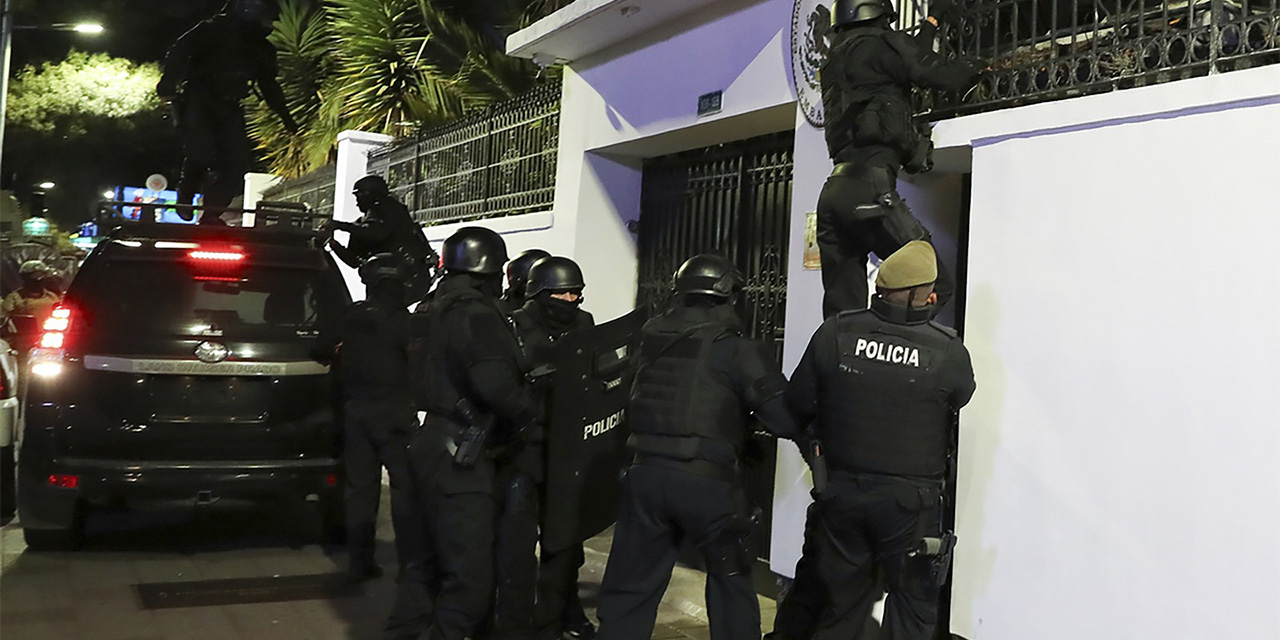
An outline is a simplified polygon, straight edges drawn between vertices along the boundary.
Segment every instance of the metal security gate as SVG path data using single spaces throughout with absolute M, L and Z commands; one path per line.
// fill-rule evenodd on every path
M 782 353 L 786 290 L 786 271 L 792 182 L 794 133 L 789 131 L 646 160 L 643 169 L 642 201 L 638 237 L 638 307 L 647 309 L 651 314 L 665 309 L 671 298 L 672 277 L 681 262 L 702 252 L 716 253 L 734 261 L 748 281 L 737 308 L 752 338 L 774 344 L 779 361 Z M 761 509 L 761 520 L 753 535 L 757 559 L 768 560 L 776 450 L 774 438 L 761 436 L 754 441 L 758 462 L 749 466 L 744 478 L 749 503 Z M 771 592 L 772 574 L 757 570 L 757 586 Z

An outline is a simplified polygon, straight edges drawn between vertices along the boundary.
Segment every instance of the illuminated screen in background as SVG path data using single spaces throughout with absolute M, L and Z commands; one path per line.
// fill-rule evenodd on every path
M 116 197 L 118 201 L 147 203 L 158 202 L 169 204 L 177 203 L 178 193 L 174 190 L 155 191 L 142 187 L 116 187 Z M 157 209 L 152 209 L 156 214 L 156 222 L 183 224 L 195 224 L 198 218 L 194 215 L 191 220 L 185 220 L 173 209 Z M 146 210 L 141 207 L 126 207 L 122 207 L 122 216 L 129 220 L 138 221 Z M 201 194 L 197 194 L 194 199 L 194 204 L 200 204 L 204 198 Z

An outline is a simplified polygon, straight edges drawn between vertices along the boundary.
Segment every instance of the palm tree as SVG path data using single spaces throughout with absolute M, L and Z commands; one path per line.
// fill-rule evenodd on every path
M 262 104 L 252 109 L 250 130 L 275 174 L 296 176 L 322 165 L 331 153 L 337 132 L 347 128 L 397 135 L 447 122 L 532 88 L 537 70 L 530 62 L 505 55 L 505 35 L 570 2 L 566 0 L 328 0 L 321 8 L 315 0 L 281 0 L 281 16 L 270 39 L 279 51 L 281 83 L 302 133 L 291 137 Z
M 336 93 L 332 59 L 329 53 L 332 43 L 328 21 L 323 9 L 308 0 L 281 0 L 280 17 L 269 39 L 278 50 L 279 78 L 292 114 L 300 127 L 299 135 L 288 134 L 278 117 L 259 101 L 251 109 L 249 115 L 249 132 L 260 148 L 273 173 L 287 177 L 302 175 L 326 163 L 339 129 L 336 100 L 326 100 L 326 96 Z
M 465 21 L 441 9 L 431 0 L 333 0 L 330 9 L 332 31 L 342 36 L 335 40 L 336 75 L 340 80 L 343 122 L 349 127 L 395 135 L 405 123 L 428 126 L 451 120 L 497 100 L 515 95 L 531 86 L 534 73 L 529 62 L 508 57 Z

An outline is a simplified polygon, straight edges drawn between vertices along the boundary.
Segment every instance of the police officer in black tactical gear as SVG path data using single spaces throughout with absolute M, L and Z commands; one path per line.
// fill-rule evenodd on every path
M 877 296 L 869 310 L 839 313 L 818 328 L 792 378 L 787 397 L 801 422 L 813 421 L 831 479 L 817 500 L 818 575 L 828 601 L 814 637 L 821 640 L 859 638 L 880 592 L 873 569 L 882 572 L 889 591 L 883 618 L 883 637 L 899 640 L 931 640 L 935 630 L 940 585 L 945 581 L 954 537 L 941 530 L 943 482 L 954 437 L 955 415 L 974 393 L 975 385 L 969 354 L 955 332 L 930 321 L 937 298 L 933 289 L 937 276 L 935 252 L 927 242 L 913 240 L 882 263 L 877 279 Z
M 529 483 L 512 483 L 509 478 L 529 468 L 526 443 L 540 441 L 540 408 L 523 376 L 520 347 L 497 303 L 502 284 L 502 268 L 507 259 L 505 243 L 497 233 L 480 227 L 464 227 L 445 241 L 443 249 L 444 276 L 429 301 L 415 312 L 422 322 L 415 324 L 415 340 L 421 340 L 421 370 L 412 371 L 423 396 L 415 399 L 428 416 L 410 444 L 411 471 L 426 517 L 436 565 L 424 573 L 435 598 L 431 637 L 452 640 L 475 636 L 494 609 L 493 637 L 505 637 L 531 628 L 533 602 L 503 605 L 504 586 L 495 584 L 495 563 L 521 562 L 537 567 L 533 546 L 522 540 L 513 549 L 494 530 L 502 510 L 520 510 L 537 518 L 537 490 Z
M 751 562 L 745 543 L 752 524 L 740 482 L 740 455 L 750 432 L 752 414 L 778 437 L 797 438 L 800 432 L 785 401 L 786 382 L 767 345 L 744 338 L 733 304 L 744 281 L 730 261 L 705 253 L 687 260 L 675 274 L 676 301 L 669 311 L 647 322 L 643 329 L 629 415 L 635 456 L 623 482 L 623 495 L 599 604 L 600 638 L 611 640 L 650 638 L 657 611 L 682 543 L 689 542 L 701 552 L 707 567 L 707 598 L 711 637 L 718 640 L 760 637 L 760 612 L 750 576 Z
M 526 304 L 510 315 L 529 367 L 534 370 L 552 362 L 555 343 L 569 333 L 591 328 L 595 323 L 591 314 L 581 309 L 585 284 L 581 269 L 573 260 L 563 257 L 546 257 L 537 260 L 527 272 Z M 541 548 L 538 577 L 536 626 L 544 636 L 587 639 L 594 637 L 595 629 L 586 615 L 579 597 L 578 572 L 584 562 L 583 546 L 579 544 L 562 549 Z M 539 473 L 539 482 L 545 481 L 545 473 Z M 514 270 L 508 266 L 509 279 Z
M 365 215 L 355 222 L 329 221 L 326 227 L 347 232 L 351 235 L 346 247 L 330 237 L 328 245 L 337 257 L 349 266 L 355 268 L 370 256 L 379 253 L 391 253 L 399 256 L 403 263 L 407 297 L 406 304 L 417 302 L 425 296 L 431 284 L 439 258 L 426 239 L 420 226 L 414 222 L 406 207 L 393 196 L 385 179 L 377 175 L 368 175 L 356 181 L 353 190 L 357 206 Z
M 298 127 L 290 113 L 282 90 L 277 80 L 277 52 L 267 38 L 277 14 L 275 3 L 270 0 L 232 0 L 221 13 L 199 24 L 178 39 L 168 52 L 163 63 L 164 72 L 156 90 L 161 99 L 172 104 L 175 120 L 182 134 L 185 154 L 178 189 L 178 203 L 191 205 L 194 195 L 204 187 L 206 177 L 212 172 L 212 180 L 204 190 L 206 214 L 201 216 L 201 224 L 221 224 L 220 215 L 235 196 L 243 191 L 243 177 L 253 163 L 253 148 L 246 134 L 242 101 L 248 95 L 251 82 L 255 84 L 265 103 L 280 117 L 289 133 L 297 133 Z M 178 212 L 188 220 L 192 214 Z
M 406 456 L 409 436 L 418 426 L 409 395 L 407 357 L 409 338 L 409 315 L 404 306 L 401 266 L 393 254 L 377 254 L 360 266 L 359 274 L 367 289 L 367 298 L 350 306 L 342 315 L 334 328 L 322 335 L 314 357 L 323 363 L 337 363 L 345 401 L 343 447 L 349 576 L 354 582 L 377 577 L 383 572 L 374 559 L 377 510 L 379 506 L 383 467 L 387 468 L 391 483 L 391 507 L 399 562 L 410 562 L 422 528 L 416 523 Z
M 534 248 L 525 251 L 513 258 L 506 267 L 507 287 L 501 299 L 501 305 L 509 315 L 525 305 L 526 301 L 526 289 L 530 270 L 535 262 L 552 255 L 545 250 Z
M 932 145 L 927 127 L 914 122 L 911 95 L 913 86 L 962 92 L 975 84 L 979 67 L 967 60 L 945 60 L 931 50 L 939 16 L 950 12 L 951 2 L 931 2 L 931 14 L 915 36 L 891 30 L 896 13 L 890 0 L 835 0 L 832 12 L 833 29 L 829 54 L 820 71 L 827 146 L 835 167 L 821 191 L 817 207 L 817 236 L 825 293 L 822 312 L 829 318 L 839 311 L 865 309 L 868 301 L 866 262 L 869 251 L 884 258 L 910 240 L 930 240 L 930 234 L 913 215 L 895 188 L 900 169 L 914 174 L 930 169 Z M 938 304 L 946 304 L 955 286 L 945 269 L 939 268 Z

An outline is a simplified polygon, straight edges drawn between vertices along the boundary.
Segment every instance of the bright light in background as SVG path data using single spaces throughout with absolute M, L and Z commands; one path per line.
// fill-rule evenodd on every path
M 104 28 L 102 25 L 93 23 L 82 23 L 74 25 L 73 30 L 76 32 L 88 34 L 98 34 L 103 32 Z
M 46 181 L 38 184 L 41 189 L 51 189 L 55 187 L 57 183 L 50 181 Z
M 102 196 L 106 199 L 110 200 L 114 199 L 115 195 L 115 191 L 104 191 Z
M 32 373 L 38 377 L 47 378 L 56 376 L 60 374 L 63 368 L 62 363 L 45 361 L 33 364 L 31 368 Z

